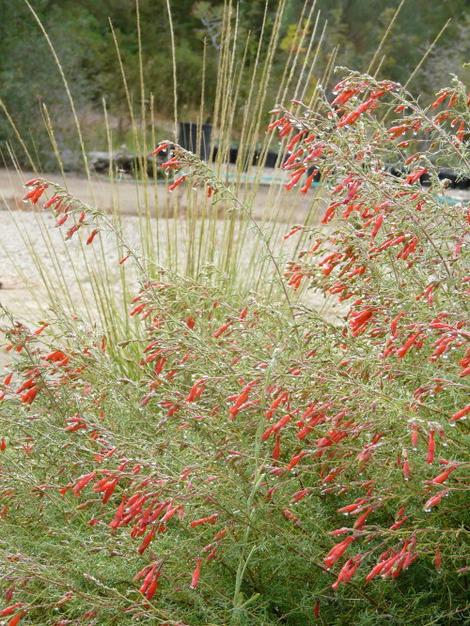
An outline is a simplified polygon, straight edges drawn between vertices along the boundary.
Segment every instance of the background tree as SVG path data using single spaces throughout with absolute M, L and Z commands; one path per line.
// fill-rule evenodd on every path
M 127 98 L 110 27 L 112 23 L 124 67 L 129 95 L 136 118 L 140 115 L 142 92 L 140 82 L 139 53 L 135 3 L 128 0 L 80 0 L 33 0 L 32 4 L 52 41 L 69 83 L 89 149 L 106 149 L 106 139 L 102 121 L 102 102 L 105 97 L 115 145 L 125 143 L 133 149 Z M 55 167 L 49 140 L 42 120 L 45 104 L 53 120 L 59 149 L 77 152 L 76 134 L 61 77 L 48 45 L 27 5 L 21 1 L 0 0 L 0 96 L 30 150 L 41 157 L 43 167 Z M 425 98 L 438 86 L 447 82 L 449 71 L 465 76 L 462 64 L 470 55 L 470 14 L 467 0 L 451 0 L 438 4 L 416 0 L 404 4 L 377 60 L 381 62 L 379 76 L 404 82 L 448 19 L 453 18 L 411 87 Z M 178 83 L 179 117 L 188 121 L 197 120 L 204 71 L 205 109 L 210 112 L 214 102 L 217 79 L 218 49 L 224 3 L 220 0 L 180 0 L 172 3 Z M 318 0 L 314 9 L 320 11 L 320 25 L 327 19 L 328 25 L 315 75 L 321 77 L 334 49 L 339 48 L 335 63 L 361 69 L 366 69 L 398 4 L 395 0 Z M 166 0 L 139 0 L 145 106 L 153 95 L 156 118 L 163 124 L 173 116 L 173 79 L 168 18 Z M 232 8 L 237 20 L 237 44 L 238 64 L 244 53 L 246 70 L 240 84 L 240 107 L 248 94 L 252 68 L 261 42 L 261 54 L 265 54 L 278 3 L 261 0 L 241 1 Z M 276 97 L 276 84 L 283 72 L 292 47 L 296 45 L 295 34 L 304 6 L 304 0 L 288 0 L 284 14 L 280 46 L 273 60 L 273 79 L 268 91 L 268 108 Z M 6 140 L 15 147 L 15 136 L 5 115 L 0 115 L 0 140 L 4 157 L 7 153 Z M 321 27 L 315 33 L 316 41 L 320 37 Z M 206 65 L 203 69 L 204 45 Z

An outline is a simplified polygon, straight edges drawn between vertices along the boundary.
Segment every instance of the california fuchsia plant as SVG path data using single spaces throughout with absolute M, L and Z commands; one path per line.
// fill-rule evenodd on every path
M 468 573 L 468 452 L 466 447 L 470 354 L 467 310 L 469 206 L 446 198 L 446 182 L 438 179 L 438 166 L 450 163 L 461 172 L 468 171 L 469 98 L 460 82 L 441 92 L 425 110 L 400 85 L 349 72 L 330 95 L 321 94 L 312 110 L 297 102 L 275 109 L 268 132 L 280 134 L 285 152 L 283 166 L 291 192 L 307 193 L 318 169 L 327 192 L 319 227 L 297 224 L 285 236 L 298 238 L 298 252 L 284 268 L 267 234 L 250 218 L 273 266 L 272 277 L 283 289 L 242 293 L 207 273 L 190 280 L 144 263 L 130 248 L 125 248 L 141 271 L 141 285 L 128 309 L 136 324 L 125 341 L 112 347 L 99 330 L 87 328 L 79 319 L 53 319 L 32 329 L 5 318 L 3 329 L 9 350 L 18 354 L 0 386 L 2 484 L 0 494 L 3 615 L 13 624 L 244 624 L 464 624 L 468 618 L 466 577 Z M 27 199 L 54 211 L 68 238 L 85 233 L 90 245 L 108 225 L 106 216 L 84 204 L 50 181 L 29 181 Z M 170 187 L 188 183 L 205 189 L 212 202 L 249 215 L 249 208 L 197 157 L 166 140 L 153 151 L 172 150 L 163 167 L 176 173 Z M 344 306 L 344 321 L 334 325 L 309 304 L 309 290 L 316 290 Z

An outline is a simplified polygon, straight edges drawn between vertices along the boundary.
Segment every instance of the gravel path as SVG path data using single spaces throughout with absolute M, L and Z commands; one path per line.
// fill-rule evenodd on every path
M 59 302 L 67 302 L 79 312 L 94 317 L 94 304 L 93 281 L 102 277 L 122 303 L 121 268 L 118 263 L 119 253 L 116 249 L 116 239 L 112 233 L 101 232 L 92 247 L 86 247 L 77 235 L 64 243 L 63 232 L 55 227 L 54 217 L 47 211 L 32 211 L 21 199 L 24 193 L 19 177 L 0 170 L 0 191 L 3 202 L 0 207 L 0 301 L 17 319 L 34 324 L 50 315 L 49 306 Z M 198 241 L 197 231 L 202 223 L 197 216 L 188 221 L 184 212 L 184 195 L 170 201 L 179 203 L 178 218 L 149 219 L 154 239 L 154 246 L 160 250 L 159 261 L 164 268 L 168 263 L 167 250 L 169 244 L 174 258 L 175 250 L 180 260 L 184 260 L 191 239 Z M 135 250 L 141 250 L 140 221 L 134 208 L 142 201 L 142 188 L 128 181 L 119 187 L 117 192 L 125 241 Z M 108 181 L 97 180 L 95 189 L 87 189 L 87 181 L 73 177 L 67 181 L 70 192 L 87 203 L 111 209 L 116 188 Z M 308 209 L 306 201 L 302 196 L 300 205 L 289 204 L 289 215 L 282 216 L 289 222 L 279 224 L 279 235 L 285 234 L 292 223 L 303 222 Z M 240 264 L 248 266 L 255 247 L 255 234 L 248 230 Z M 284 243 L 281 236 L 276 250 L 290 259 L 295 246 L 296 236 Z M 135 292 L 139 286 L 130 260 L 125 267 L 130 291 Z M 227 222 L 219 219 L 214 222 L 216 240 L 222 243 Z M 255 210 L 259 218 L 266 210 L 266 205 L 258 198 Z M 0 364 L 6 362 L 7 356 L 0 353 Z M 263 188 L 261 195 L 266 201 L 268 195 Z M 192 222 L 196 231 L 187 232 Z M 170 207 L 169 213 L 174 215 L 174 207 Z M 165 192 L 159 185 L 158 194 Z M 266 255 L 260 250 L 260 259 Z

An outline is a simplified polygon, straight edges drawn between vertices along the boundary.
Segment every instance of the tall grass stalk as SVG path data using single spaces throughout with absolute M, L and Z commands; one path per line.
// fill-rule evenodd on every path
M 126 99 L 134 148 L 140 157 L 135 188 L 135 203 L 141 250 L 149 268 L 162 266 L 194 277 L 205 271 L 213 282 L 220 279 L 236 284 L 244 291 L 264 286 L 273 297 L 279 295 L 279 281 L 273 279 L 273 261 L 264 253 L 267 242 L 281 266 L 285 257 L 282 238 L 286 223 L 291 223 L 294 215 L 302 215 L 307 227 L 314 223 L 325 194 L 321 185 L 309 197 L 307 202 L 287 200 L 285 190 L 279 180 L 279 166 L 285 154 L 285 140 L 279 147 L 278 165 L 268 186 L 263 183 L 264 167 L 268 150 L 274 146 L 271 134 L 265 132 L 267 94 L 275 91 L 277 103 L 284 104 L 293 96 L 303 98 L 311 92 L 309 106 L 313 109 L 319 85 L 328 83 L 334 67 L 335 51 L 320 78 L 317 69 L 321 48 L 327 38 L 328 28 L 314 2 L 305 2 L 294 36 L 297 45 L 290 49 L 280 83 L 273 85 L 273 65 L 278 55 L 286 0 L 281 0 L 272 8 L 266 5 L 253 64 L 247 67 L 247 42 L 240 45 L 238 35 L 238 10 L 231 1 L 226 3 L 223 14 L 216 94 L 213 111 L 209 112 L 205 100 L 205 62 L 201 79 L 201 98 L 198 120 L 200 138 L 204 119 L 210 113 L 214 128 L 212 153 L 217 142 L 218 150 L 214 168 L 217 174 L 233 177 L 233 191 L 248 210 L 224 215 L 224 205 L 211 205 L 198 193 L 190 190 L 169 195 L 157 179 L 157 168 L 148 175 L 146 153 L 164 132 L 155 109 L 154 98 L 144 80 L 144 57 L 141 37 L 139 3 L 136 1 L 136 15 L 140 103 L 132 101 L 117 33 L 110 21 L 110 35 Z M 132 280 L 125 265 L 118 270 L 120 288 L 116 291 L 112 286 L 117 259 L 108 256 L 101 241 L 91 254 L 81 245 L 75 252 L 80 258 L 74 258 L 67 245 L 63 244 L 68 265 L 79 290 L 72 289 L 57 256 L 57 243 L 52 244 L 47 225 L 39 213 L 33 215 L 51 259 L 50 268 L 35 252 L 30 242 L 23 240 L 30 253 L 40 281 L 49 294 L 55 294 L 67 308 L 83 311 L 90 320 L 98 318 L 105 331 L 116 339 L 127 330 L 129 322 L 126 313 L 128 290 Z M 81 127 L 80 116 L 72 96 L 68 80 L 49 34 L 31 4 L 27 3 L 34 19 L 45 38 L 62 80 L 73 118 L 86 177 L 92 199 L 99 179 L 90 171 L 87 146 Z M 170 0 L 166 0 L 174 89 L 173 135 L 177 135 L 178 114 L 177 85 L 178 74 Z M 108 179 L 111 184 L 111 209 L 115 225 L 121 229 L 124 223 L 120 198 L 120 174 L 110 167 Z M 57 163 L 66 184 L 67 179 L 54 132 L 54 122 L 44 106 L 43 119 Z M 34 172 L 41 171 L 41 165 L 28 150 L 18 131 L 12 114 L 0 103 L 3 111 Z M 236 126 L 240 128 L 237 165 L 233 168 L 227 166 L 228 154 Z M 103 117 L 108 153 L 113 154 L 113 134 L 105 100 Z M 401 7 L 400 3 L 370 64 L 375 63 Z M 251 217 L 262 196 L 264 204 L 261 213 L 256 209 L 256 226 L 262 234 L 261 238 L 253 235 Z M 240 86 L 248 71 L 252 73 L 247 96 L 242 100 Z M 304 245 L 306 235 L 300 233 L 295 249 Z M 89 278 L 91 291 L 82 289 L 83 278 Z M 251 166 L 256 150 L 259 154 L 258 162 Z M 251 182 L 243 175 L 247 166 Z M 20 271 L 13 257 L 12 266 Z M 267 29 L 268 16 L 273 25 Z M 125 252 L 116 241 L 120 254 Z M 80 275 L 83 264 L 86 276 Z

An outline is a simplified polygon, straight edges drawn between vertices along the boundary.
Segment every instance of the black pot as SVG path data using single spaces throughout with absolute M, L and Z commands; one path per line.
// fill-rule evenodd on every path
M 210 155 L 212 124 L 203 124 L 200 128 L 197 123 L 189 122 L 180 122 L 179 124 L 178 143 L 184 148 L 194 153 L 203 160 L 207 161 Z M 198 143 L 198 135 L 200 140 Z

